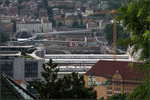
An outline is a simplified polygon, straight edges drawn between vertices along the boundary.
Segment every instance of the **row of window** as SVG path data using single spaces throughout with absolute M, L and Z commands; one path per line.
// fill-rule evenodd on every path
M 124 92 L 131 92 L 133 90 L 130 88 L 124 88 Z M 121 88 L 114 88 L 114 91 L 121 91 Z M 107 87 L 107 90 L 112 90 L 112 87 Z M 112 94 L 112 91 L 107 91 L 107 94 Z
M 112 91 L 107 91 L 107 94 L 112 94 Z
M 130 88 L 124 88 L 124 92 L 131 92 L 133 90 Z
M 121 88 L 114 88 L 114 91 L 121 91 Z
M 38 75 L 38 63 L 36 62 L 28 62 L 30 63 L 25 63 L 25 77 L 37 77 Z M 1 68 L 2 72 L 6 73 L 7 75 L 13 78 L 14 71 L 13 66 L 13 62 L 4 62 L 6 63 L 1 63 Z
M 25 63 L 25 77 L 37 77 L 38 75 L 38 63 L 36 62 L 27 62 L 29 63 Z
M 112 87 L 107 87 L 107 90 L 112 90 Z

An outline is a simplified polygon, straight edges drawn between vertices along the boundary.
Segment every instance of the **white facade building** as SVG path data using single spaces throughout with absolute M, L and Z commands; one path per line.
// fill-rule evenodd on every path
M 38 21 L 26 22 L 28 23 L 22 22 L 16 23 L 16 30 L 17 32 L 23 29 L 25 29 L 29 32 L 34 33 L 38 33 L 41 32 L 39 33 L 43 32 L 41 33 L 45 32 L 44 33 L 48 31 L 49 32 L 53 31 L 52 30 L 52 23 L 50 22 L 46 23 L 48 22 L 44 22 L 41 20 L 42 21 Z
M 108 1 L 101 1 L 101 2 L 98 6 L 103 10 L 108 9 Z

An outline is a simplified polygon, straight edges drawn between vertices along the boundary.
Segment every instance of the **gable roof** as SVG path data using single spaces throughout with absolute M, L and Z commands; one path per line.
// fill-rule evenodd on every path
M 140 80 L 145 76 L 141 73 L 137 73 L 137 72 L 136 70 L 132 70 L 131 72 L 129 65 L 130 62 L 120 61 L 107 61 L 101 60 L 97 62 L 85 75 L 90 75 L 92 74 L 94 76 L 111 77 L 115 74 L 116 74 L 116 71 L 118 71 L 118 72 L 123 78 L 124 79 L 136 79 Z
M 18 84 L 25 83 L 27 85 L 29 84 L 23 80 L 19 79 L 20 80 L 13 80 Z
M 0 75 L 1 79 L 1 86 L 2 84 L 1 89 L 1 99 L 29 99 L 27 100 L 32 99 L 38 99 L 35 97 L 27 91 L 21 87 L 21 86 L 16 83 L 9 77 L 5 74 L 4 73 Z
M 23 81 L 24 80 L 14 80 L 16 83 L 21 84 Z

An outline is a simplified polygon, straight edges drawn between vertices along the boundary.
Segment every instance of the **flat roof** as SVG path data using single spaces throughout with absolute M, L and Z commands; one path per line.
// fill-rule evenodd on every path
M 30 45 L 26 46 L 0 46 L 0 48 L 30 48 L 35 46 L 33 45 Z
M 53 59 L 53 62 L 59 64 L 68 64 L 66 63 L 71 64 L 94 64 L 98 62 L 99 60 L 103 60 L 112 61 L 115 59 Z M 131 61 L 131 59 L 116 59 L 116 61 Z M 49 60 L 50 59 L 45 59 L 45 62 L 48 62 Z

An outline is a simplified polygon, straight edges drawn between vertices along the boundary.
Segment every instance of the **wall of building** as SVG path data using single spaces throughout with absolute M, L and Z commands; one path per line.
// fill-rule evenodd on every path
M 105 98 L 103 99 L 107 99 L 107 87 L 101 86 L 96 86 L 95 89 L 97 92 L 97 99 L 99 99 L 103 97 Z M 93 82 L 97 82 L 104 83 L 107 79 L 103 77 L 98 77 L 94 76 L 93 78 Z M 91 76 L 84 75 L 85 86 L 88 87 L 90 84 L 91 79 L 89 77 Z
M 14 66 L 13 64 L 14 68 L 12 69 L 14 69 L 13 74 L 14 72 L 14 79 L 20 79 L 24 80 L 24 67 L 25 63 L 24 62 L 24 58 L 14 58 Z
M 23 29 L 25 29 L 30 32 L 32 33 L 39 32 L 47 32 L 48 29 L 48 32 L 52 31 L 52 23 L 47 23 L 49 24 L 45 23 L 17 23 L 16 26 L 16 30 L 17 32 Z M 48 24 L 48 28 L 47 30 L 47 26 Z
M 103 99 L 107 99 L 107 87 L 105 86 L 98 86 L 94 89 L 97 91 L 97 99 L 99 99 L 103 97 L 105 98 Z M 107 79 L 103 77 L 96 77 L 96 82 L 104 83 Z
M 137 85 L 142 83 L 141 80 L 131 79 L 124 79 L 120 74 L 116 73 L 117 74 L 114 74 L 112 78 L 99 77 L 93 76 L 93 83 L 96 82 L 104 83 L 107 79 L 107 81 L 111 82 L 104 86 L 96 86 L 95 89 L 97 92 L 97 99 L 99 99 L 103 97 L 105 98 L 103 99 L 108 99 L 110 97 L 114 95 L 126 93 L 129 94 L 127 93 L 131 93 L 136 86 Z M 90 76 L 84 75 L 85 86 L 88 87 L 91 83 L 90 84 L 91 80 L 89 77 Z

